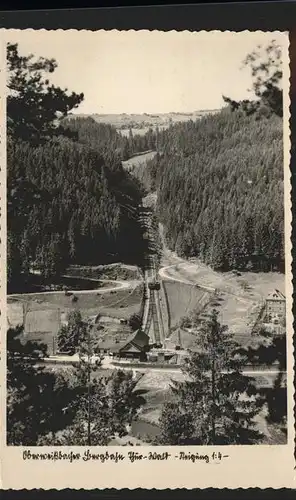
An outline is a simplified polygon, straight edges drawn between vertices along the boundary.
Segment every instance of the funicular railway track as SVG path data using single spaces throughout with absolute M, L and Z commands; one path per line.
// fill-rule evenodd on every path
M 142 321 L 142 327 L 144 331 L 151 339 L 151 343 L 159 346 L 162 345 L 165 337 L 160 304 L 160 285 L 158 281 L 157 275 L 156 252 L 154 228 L 152 226 L 152 217 L 153 211 L 150 207 L 141 206 L 139 212 L 139 218 L 147 244 L 147 250 L 146 263 L 144 272 L 145 290 L 145 299 L 143 316 Z

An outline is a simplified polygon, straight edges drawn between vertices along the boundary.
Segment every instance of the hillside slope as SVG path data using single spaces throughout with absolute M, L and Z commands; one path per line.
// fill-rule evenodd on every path
M 181 256 L 190 257 L 196 256 L 214 268 L 224 270 L 234 268 L 263 270 L 282 269 L 284 257 L 284 242 L 283 211 L 284 197 L 283 174 L 282 120 L 274 115 L 267 117 L 262 114 L 248 116 L 239 111 L 232 112 L 227 108 L 215 115 L 205 117 L 198 121 L 177 124 L 159 134 L 158 147 L 161 154 L 149 163 L 149 172 L 158 191 L 158 212 L 166 230 L 166 239 L 171 249 L 176 250 Z

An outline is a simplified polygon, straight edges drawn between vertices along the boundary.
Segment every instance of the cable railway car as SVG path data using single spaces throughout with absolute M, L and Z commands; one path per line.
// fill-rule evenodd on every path
M 151 280 L 148 284 L 149 289 L 154 290 L 159 290 L 160 288 L 160 284 L 159 282 L 155 280 Z

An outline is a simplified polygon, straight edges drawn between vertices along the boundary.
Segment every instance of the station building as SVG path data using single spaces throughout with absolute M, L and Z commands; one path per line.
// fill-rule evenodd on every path
M 115 357 L 122 358 L 137 359 L 145 361 L 146 359 L 146 354 L 149 349 L 149 336 L 144 333 L 141 329 L 131 333 L 126 339 L 117 341 L 111 338 L 108 338 L 98 343 L 98 345 L 96 349 L 99 353 L 112 355 Z

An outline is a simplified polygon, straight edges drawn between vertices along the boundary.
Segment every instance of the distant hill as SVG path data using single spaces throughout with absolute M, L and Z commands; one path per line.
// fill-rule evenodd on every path
M 113 125 L 116 129 L 126 135 L 131 127 L 133 133 L 138 133 L 142 135 L 144 133 L 150 128 L 154 128 L 158 126 L 160 130 L 166 128 L 171 124 L 192 120 L 194 121 L 206 115 L 213 114 L 218 112 L 221 110 L 201 110 L 188 113 L 171 112 L 169 113 L 150 114 L 146 113 L 140 114 L 89 114 L 91 115 L 77 113 L 68 115 L 71 117 L 87 117 L 89 116 L 99 123 L 105 123 Z

